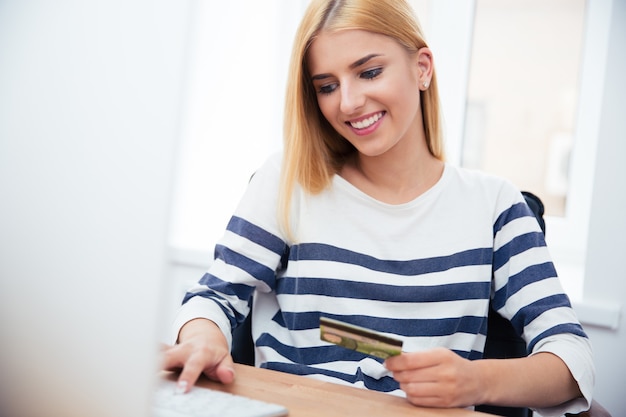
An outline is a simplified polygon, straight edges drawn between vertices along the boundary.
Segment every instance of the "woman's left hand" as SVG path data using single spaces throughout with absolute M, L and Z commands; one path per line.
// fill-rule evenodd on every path
M 406 393 L 408 401 L 417 406 L 446 408 L 455 407 L 465 407 L 481 403 L 481 385 L 477 371 L 472 361 L 463 358 L 450 350 L 443 348 L 437 348 L 420 352 L 406 353 L 387 359 L 385 363 L 386 368 L 393 372 L 394 379 L 398 381 L 402 390 Z

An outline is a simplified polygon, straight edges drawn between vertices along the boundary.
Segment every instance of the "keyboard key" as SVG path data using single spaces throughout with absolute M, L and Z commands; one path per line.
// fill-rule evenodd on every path
M 280 405 L 252 399 L 247 397 L 195 386 L 186 394 L 176 394 L 176 384 L 172 381 L 161 381 L 155 392 L 153 407 L 153 417 L 273 417 L 286 416 L 288 412 L 286 408 Z

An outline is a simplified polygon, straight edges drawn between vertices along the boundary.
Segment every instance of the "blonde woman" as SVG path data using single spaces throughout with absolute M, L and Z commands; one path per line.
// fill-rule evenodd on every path
M 201 373 L 228 384 L 234 377 L 230 348 L 232 332 L 252 310 L 256 366 L 402 395 L 415 405 L 433 407 L 464 407 L 479 404 L 518 405 L 537 408 L 546 416 L 581 411 L 590 405 L 594 374 L 589 341 L 561 288 L 538 223 L 518 190 L 505 180 L 445 163 L 433 56 L 409 5 L 403 0 L 313 0 L 303 18 L 294 42 L 286 101 L 284 150 L 257 170 L 215 251 L 215 261 L 199 283 L 187 293 L 175 322 L 175 345 L 165 351 L 165 369 L 183 369 L 178 380 L 188 390 Z M 366 327 L 402 339 L 404 352 L 385 361 L 320 340 L 319 324 L 322 316 Z M 482 360 L 490 299 L 525 339 L 531 354 L 522 359 Z

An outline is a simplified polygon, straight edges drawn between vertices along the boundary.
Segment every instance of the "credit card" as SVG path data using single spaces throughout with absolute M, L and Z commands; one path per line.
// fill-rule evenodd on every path
M 401 340 L 385 335 L 373 330 L 325 317 L 320 317 L 320 339 L 346 348 L 383 359 L 400 354 L 402 351 L 403 342 Z

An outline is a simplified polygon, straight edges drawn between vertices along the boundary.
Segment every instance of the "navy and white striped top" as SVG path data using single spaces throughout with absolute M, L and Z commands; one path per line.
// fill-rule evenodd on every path
M 214 262 L 199 283 L 187 293 L 176 323 L 177 329 L 195 316 L 213 319 L 230 338 L 230 330 L 245 318 L 254 293 L 253 332 L 258 366 L 401 395 L 398 386 L 380 360 L 320 341 L 319 322 L 321 314 L 403 338 L 405 352 L 444 346 L 469 359 L 481 359 L 484 347 L 490 296 L 501 314 L 511 320 L 515 328 L 526 340 L 530 351 L 558 346 L 560 333 L 573 335 L 588 349 L 586 337 L 559 282 L 538 223 L 518 190 L 506 181 L 489 175 L 446 165 L 442 177 L 435 186 L 411 202 L 397 205 L 385 204 L 366 195 L 339 176 L 335 176 L 329 189 L 313 197 L 296 189 L 292 207 L 293 230 L 298 242 L 288 242 L 277 222 L 277 199 L 281 159 L 276 155 L 257 171 L 216 249 Z M 593 372 L 590 355 L 581 372 Z

